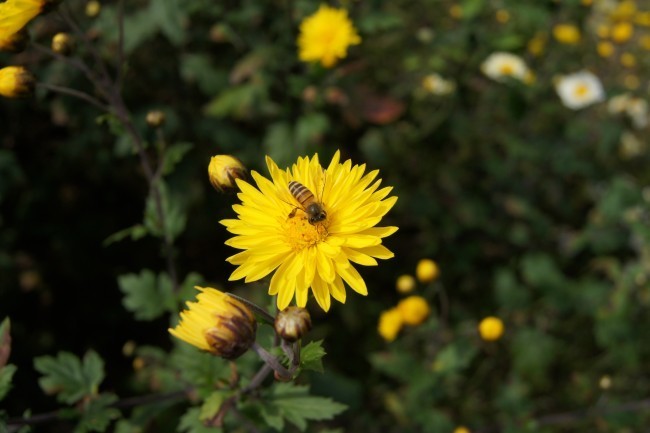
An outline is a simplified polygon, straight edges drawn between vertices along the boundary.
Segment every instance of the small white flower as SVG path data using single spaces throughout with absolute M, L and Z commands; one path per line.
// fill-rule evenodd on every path
M 624 94 L 617 95 L 609 99 L 607 106 L 608 112 L 611 114 L 620 114 L 625 112 L 632 95 L 628 93 L 622 93 Z
M 581 71 L 576 73 L 563 76 L 558 79 L 555 84 L 556 90 L 564 105 L 571 109 L 577 110 L 604 100 L 605 96 L 603 87 L 599 79 L 593 73 L 586 71 Z
M 452 93 L 455 89 L 456 85 L 455 85 L 454 81 L 445 79 L 435 72 L 424 77 L 422 81 L 422 87 L 427 91 L 432 94 L 437 95 L 446 95 Z
M 482 72 L 488 77 L 501 82 L 506 81 L 508 77 L 514 78 L 522 81 L 526 81 L 530 79 L 532 75 L 528 67 L 521 57 L 505 52 L 495 52 L 489 56 L 481 65 Z

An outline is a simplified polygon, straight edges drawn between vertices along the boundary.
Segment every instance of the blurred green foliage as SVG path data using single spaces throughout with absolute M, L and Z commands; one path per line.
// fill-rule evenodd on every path
M 282 167 L 316 151 L 324 162 L 338 149 L 354 161 L 378 169 L 400 200 L 386 219 L 401 230 L 386 242 L 397 258 L 362 271 L 370 292 L 368 299 L 353 295 L 326 315 L 313 310 L 314 329 L 309 337 L 324 344 L 303 347 L 303 361 L 318 372 L 325 350 L 324 372 L 300 376 L 300 384 L 276 384 L 263 399 L 240 408 L 250 421 L 278 431 L 305 430 L 307 420 L 336 420 L 311 423 L 309 431 L 448 432 L 461 424 L 479 432 L 640 431 L 650 423 L 650 410 L 630 403 L 647 399 L 649 393 L 650 251 L 647 126 L 636 130 L 627 118 L 611 115 L 602 103 L 575 112 L 563 106 L 553 88 L 556 76 L 586 68 L 599 75 L 609 96 L 628 91 L 647 100 L 648 58 L 640 41 L 650 30 L 633 20 L 648 6 L 639 1 L 631 18 L 615 15 L 616 9 L 635 2 L 442 0 L 343 2 L 363 40 L 335 69 L 298 63 L 295 41 L 300 21 L 318 7 L 307 0 L 279 1 L 137 0 L 126 2 L 124 96 L 151 155 L 161 150 L 161 142 L 143 120 L 151 108 L 165 112 L 162 192 L 166 221 L 159 220 L 130 139 L 115 121 L 78 100 L 40 91 L 34 101 L 0 101 L 0 318 L 12 316 L 11 364 L 0 366 L 0 398 L 13 378 L 13 389 L 5 396 L 3 418 L 54 410 L 54 402 L 42 396 L 37 383 L 66 403 L 99 391 L 76 431 L 102 430 L 119 415 L 113 404 L 117 397 L 169 392 L 176 397 L 123 412 L 115 432 L 158 431 L 208 432 L 200 420 L 211 417 L 229 395 L 216 385 L 232 380 L 228 363 L 169 341 L 167 313 L 175 313 L 197 284 L 210 283 L 269 306 L 264 284 L 226 284 L 233 267 L 223 260 L 233 252 L 222 243 L 228 237 L 217 221 L 232 217 L 236 197 L 216 195 L 206 178 L 209 156 L 227 152 L 265 174 L 264 155 L 270 155 Z M 400 299 L 393 282 L 401 274 L 412 273 L 421 257 L 433 257 L 441 267 L 441 279 L 417 290 L 436 310 L 424 325 L 406 329 L 393 344 L 384 343 L 376 333 L 377 316 Z M 26 64 L 43 81 L 95 93 L 84 75 L 33 50 L 16 56 L 0 55 L 0 62 Z M 63 5 L 77 16 L 106 59 L 114 60 L 118 37 L 116 2 L 106 2 L 95 20 L 83 16 L 84 2 L 66 0 Z M 532 84 L 492 81 L 480 72 L 480 63 L 495 50 L 520 54 L 537 76 Z M 633 39 L 616 45 L 614 57 L 602 59 L 597 52 L 598 28 L 626 20 L 636 23 Z M 175 299 L 159 238 L 169 234 L 174 242 L 182 289 Z M 500 342 L 482 342 L 475 327 L 487 315 L 499 316 L 507 327 Z M 456 92 L 443 96 L 424 91 L 420 82 L 431 72 L 455 80 Z M 44 45 L 65 24 L 49 15 L 31 26 L 32 39 Z M 579 43 L 566 46 L 553 39 L 551 28 L 557 23 L 573 23 L 584 35 Z M 255 372 L 256 358 L 248 353 L 237 365 L 243 379 Z M 624 51 L 638 56 L 634 68 L 620 66 L 619 57 Z M 191 404 L 174 394 L 191 385 L 197 394 Z M 35 431 L 68 431 L 72 424 L 59 421 Z M 537 56 L 527 49 L 535 36 L 546 42 Z M 60 384 L 49 375 L 61 369 L 66 380 Z M 636 140 L 636 148 L 620 141 L 626 133 Z M 257 341 L 271 342 L 263 332 Z

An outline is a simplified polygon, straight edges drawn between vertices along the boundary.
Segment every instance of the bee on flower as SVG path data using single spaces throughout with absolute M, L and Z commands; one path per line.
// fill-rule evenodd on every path
M 601 81 L 592 73 L 588 71 L 582 71 L 560 77 L 555 80 L 555 88 L 563 104 L 568 108 L 575 110 L 580 109 L 604 100 L 605 96 L 604 90 Z
M 392 187 L 379 188 L 381 180 L 377 180 L 378 170 L 365 174 L 365 165 L 352 165 L 351 160 L 341 163 L 338 150 L 325 170 L 320 164 L 318 156 L 301 158 L 289 169 L 281 170 L 271 158 L 267 157 L 266 161 L 271 176 L 270 180 L 255 172 L 250 173 L 258 188 L 240 179 L 234 179 L 241 192 L 237 195 L 243 203 L 232 206 L 239 218 L 220 221 L 234 236 L 225 243 L 242 251 L 228 258 L 228 262 L 237 266 L 229 280 L 257 281 L 272 273 L 268 294 L 277 297 L 277 307 L 282 311 L 295 299 L 296 306 L 305 307 L 310 293 L 325 312 L 329 310 L 332 298 L 342 303 L 346 301 L 346 285 L 364 297 L 368 292 L 366 284 L 354 265 L 374 266 L 378 264 L 376 259 L 390 259 L 394 254 L 383 245 L 381 240 L 397 231 L 397 227 L 375 227 L 397 201 L 397 197 L 389 197 Z
M 297 40 L 300 60 L 306 62 L 320 62 L 324 67 L 329 68 L 333 66 L 341 59 L 347 56 L 348 47 L 362 43 L 361 39 L 349 18 L 345 9 L 332 8 L 326 5 L 321 5 L 317 12 L 304 19 L 300 25 L 300 33 Z
M 534 76 L 522 58 L 513 54 L 505 52 L 494 52 L 481 64 L 481 71 L 487 76 L 495 81 L 504 82 L 509 78 L 513 78 L 526 83 L 531 82 Z

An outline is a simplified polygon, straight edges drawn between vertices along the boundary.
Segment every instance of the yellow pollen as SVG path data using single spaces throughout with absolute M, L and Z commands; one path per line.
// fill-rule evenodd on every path
M 584 84 L 580 84 L 575 87 L 574 95 L 577 97 L 582 97 L 586 96 L 589 92 L 589 87 Z
M 513 74 L 514 70 L 513 66 L 509 64 L 505 64 L 501 66 L 500 71 L 503 75 L 507 75 L 508 76 Z
M 299 212 L 293 217 L 288 219 L 285 223 L 283 229 L 288 243 L 293 251 L 299 251 L 307 247 L 314 246 L 327 238 L 328 233 L 327 231 L 328 221 L 319 222 L 314 225 L 310 224 L 306 217 Z

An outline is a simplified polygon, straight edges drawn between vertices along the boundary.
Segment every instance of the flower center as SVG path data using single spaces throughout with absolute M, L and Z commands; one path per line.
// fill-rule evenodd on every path
M 589 87 L 582 83 L 577 85 L 575 89 L 574 94 L 576 97 L 582 97 L 586 96 L 589 92 Z
M 513 74 L 514 70 L 513 66 L 510 64 L 503 64 L 500 69 L 500 72 L 504 75 L 509 76 Z
M 310 224 L 305 215 L 304 212 L 298 211 L 295 216 L 291 217 L 284 223 L 283 228 L 288 243 L 293 251 L 299 251 L 307 247 L 313 246 L 326 239 L 328 235 L 327 228 L 330 222 L 327 220 L 314 224 Z

